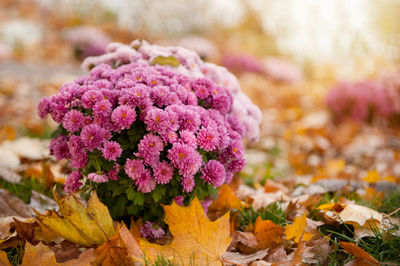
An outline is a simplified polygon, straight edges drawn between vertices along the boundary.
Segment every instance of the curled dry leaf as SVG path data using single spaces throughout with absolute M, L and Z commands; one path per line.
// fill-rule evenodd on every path
M 383 215 L 380 213 L 367 207 L 355 204 L 348 204 L 338 215 L 343 222 L 348 223 L 355 225 L 362 226 L 367 226 L 367 227 L 375 225 L 377 226 L 382 223 Z
M 323 237 L 317 240 L 311 241 L 305 244 L 306 248 L 303 254 L 303 262 L 309 264 L 319 264 L 317 265 L 324 264 L 324 263 L 330 251 L 331 251 L 330 242 L 328 238 Z
M 241 253 L 246 254 L 251 254 L 257 251 L 258 249 L 258 245 L 257 240 L 254 234 L 250 232 L 247 232 L 235 231 L 233 235 L 233 240 L 230 245 L 229 250 L 233 250 L 238 249 Z
M 190 205 L 186 207 L 177 205 L 174 201 L 173 205 L 164 206 L 165 214 L 165 222 L 169 225 L 169 229 L 174 237 L 172 244 L 162 246 L 150 243 L 144 240 L 140 240 L 139 245 L 145 252 L 146 257 L 154 261 L 161 253 L 166 259 L 170 259 L 178 264 L 186 265 L 192 263 L 195 265 L 222 265 L 221 257 L 226 251 L 231 241 L 230 234 L 229 213 L 227 213 L 216 221 L 212 222 L 208 219 L 198 199 L 194 198 Z
M 59 213 L 52 211 L 50 211 L 45 214 L 37 213 L 37 219 L 43 226 L 55 232 L 67 240 L 85 246 L 99 245 L 107 241 L 110 237 L 115 235 L 115 231 L 112 219 L 106 206 L 100 202 L 95 191 L 90 198 L 86 207 L 80 202 L 76 198 L 74 195 L 70 195 L 64 198 L 60 198 L 56 193 L 55 196 L 56 201 L 59 206 Z
M 365 260 L 374 264 L 379 265 L 379 262 L 369 254 L 365 251 L 351 242 L 340 242 L 340 245 L 344 248 L 346 252 L 354 256 L 359 259 Z
M 224 264 L 225 263 L 237 265 L 247 265 L 252 262 L 255 261 L 263 259 L 268 253 L 268 249 L 264 250 L 261 250 L 256 252 L 252 254 L 247 255 L 236 252 L 227 252 L 222 256 Z

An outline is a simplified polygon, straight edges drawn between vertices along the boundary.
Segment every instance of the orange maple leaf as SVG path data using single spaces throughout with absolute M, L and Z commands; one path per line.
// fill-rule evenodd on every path
M 258 216 L 255 223 L 254 228 L 254 234 L 256 237 L 259 249 L 265 249 L 269 248 L 271 249 L 275 248 L 280 244 L 283 242 L 284 227 L 277 225 L 272 221 L 270 220 L 262 220 L 260 216 Z

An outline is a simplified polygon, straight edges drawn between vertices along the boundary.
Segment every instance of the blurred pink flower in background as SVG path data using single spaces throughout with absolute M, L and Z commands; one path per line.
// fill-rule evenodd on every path
M 268 57 L 263 60 L 263 66 L 265 74 L 270 78 L 278 82 L 290 83 L 299 82 L 303 79 L 303 75 L 301 69 L 296 65 L 290 62 L 280 58 L 272 57 Z
M 4 43 L 2 42 L 0 42 L 0 60 L 3 60 L 11 58 L 12 54 L 12 51 L 10 47 Z
M 95 56 L 104 54 L 106 52 L 106 48 L 109 42 L 110 42 L 110 38 L 103 32 L 97 28 L 92 27 L 88 26 L 80 26 L 82 27 L 77 27 L 70 29 L 65 33 L 65 37 L 66 41 L 70 43 L 74 47 L 75 51 L 76 58 L 83 59 L 90 56 Z
M 246 72 L 257 73 L 261 73 L 264 71 L 262 61 L 257 58 L 256 57 L 249 54 L 224 54 L 221 60 L 221 64 L 230 70 L 236 73 L 242 73 Z
M 370 80 L 363 81 L 353 83 L 342 82 L 332 88 L 329 92 L 326 99 L 327 106 L 330 108 L 339 120 L 348 116 L 356 120 L 364 121 L 372 119 L 374 117 L 382 117 L 387 118 L 394 114 L 395 110 L 385 86 L 381 82 Z

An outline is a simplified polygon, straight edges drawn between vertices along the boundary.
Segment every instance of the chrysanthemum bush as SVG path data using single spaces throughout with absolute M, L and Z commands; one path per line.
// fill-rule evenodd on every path
M 50 143 L 50 150 L 57 160 L 68 159 L 73 170 L 65 182 L 65 189 L 70 192 L 81 189 L 86 193 L 96 189 L 100 199 L 108 206 L 113 217 L 122 219 L 132 216 L 139 217 L 146 221 L 160 221 L 164 213 L 160 204 L 169 204 L 174 200 L 179 204 L 188 204 L 195 196 L 206 202 L 209 197 L 216 193 L 218 187 L 231 181 L 233 174 L 241 170 L 245 163 L 244 155 L 243 138 L 256 139 L 258 131 L 249 131 L 243 121 L 246 117 L 252 117 L 258 128 L 259 114 L 248 98 L 243 101 L 249 103 L 247 109 L 235 111 L 235 97 L 239 92 L 203 75 L 196 75 L 186 66 L 183 57 L 169 55 L 164 52 L 178 49 L 181 53 L 187 53 L 204 65 L 196 54 L 182 48 L 169 47 L 164 50 L 146 43 L 137 41 L 132 44 L 128 53 L 115 53 L 115 44 L 111 44 L 110 53 L 96 58 L 89 58 L 84 66 L 90 63 L 91 70 L 89 74 L 61 87 L 57 95 L 42 99 L 38 106 L 39 114 L 42 118 L 49 114 L 59 125 Z M 145 56 L 141 48 L 147 51 L 154 51 L 154 56 Z M 256 110 L 254 116 L 248 109 Z
M 397 89 L 393 90 L 392 86 L 388 86 L 383 80 L 365 80 L 352 83 L 346 82 L 342 82 L 333 87 L 329 92 L 326 99 L 327 106 L 329 107 L 337 119 L 340 120 L 349 117 L 355 120 L 362 121 L 371 121 L 375 118 L 387 119 L 396 114 L 396 107 L 395 103 L 399 101 L 398 95 L 393 93 L 397 93 Z

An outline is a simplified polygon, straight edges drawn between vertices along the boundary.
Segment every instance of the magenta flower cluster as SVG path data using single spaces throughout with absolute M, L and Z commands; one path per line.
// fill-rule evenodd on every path
M 389 92 L 388 87 L 379 81 L 369 80 L 364 80 L 366 81 L 354 82 L 355 83 L 342 82 L 332 88 L 329 92 L 326 98 L 326 104 L 332 111 L 339 120 L 349 117 L 359 121 L 366 121 L 375 117 L 388 118 L 394 114 L 396 107 L 392 102 Z
M 101 183 L 119 179 L 126 176 L 133 180 L 137 191 L 143 193 L 151 193 L 159 185 L 169 184 L 175 177 L 179 182 L 182 194 L 192 192 L 199 180 L 216 188 L 231 181 L 233 174 L 241 170 L 245 163 L 242 139 L 245 133 L 245 126 L 232 111 L 233 97 L 229 89 L 218 85 L 208 79 L 191 77 L 176 73 L 164 66 L 154 66 L 137 63 L 130 63 L 114 68 L 107 64 L 101 64 L 93 68 L 89 75 L 64 85 L 56 95 L 42 99 L 38 106 L 39 116 L 43 118 L 48 114 L 59 124 L 58 135 L 51 140 L 50 150 L 57 160 L 68 159 L 73 169 L 65 184 L 67 191 L 75 191 L 87 181 Z
M 196 91 L 197 98 L 202 100 L 208 97 L 210 93 L 208 90 L 203 89 L 209 82 L 228 89 L 231 93 L 233 97 L 233 103 L 230 112 L 236 116 L 244 125 L 243 131 L 244 137 L 247 141 L 253 142 L 258 141 L 260 135 L 259 126 L 262 118 L 260 109 L 241 91 L 240 84 L 236 77 L 225 68 L 214 64 L 202 61 L 196 52 L 177 46 L 161 46 L 150 44 L 143 40 L 135 40 L 130 45 L 126 45 L 119 43 L 110 43 L 107 47 L 107 53 L 100 56 L 90 57 L 86 58 L 82 65 L 82 68 L 88 70 L 95 66 L 105 63 L 117 67 L 124 64 L 133 63 L 138 63 L 148 65 L 158 65 L 157 58 L 174 58 L 179 62 L 178 66 L 162 64 L 172 72 L 177 74 L 181 74 L 191 78 L 205 78 L 199 84 L 192 88 Z M 215 100 L 214 104 L 224 106 L 225 96 L 217 96 L 220 98 Z M 258 61 L 256 68 L 259 70 L 262 66 Z M 191 95 L 189 101 L 197 101 Z M 137 79 L 146 78 L 138 75 Z M 159 88 L 160 92 L 165 89 Z

